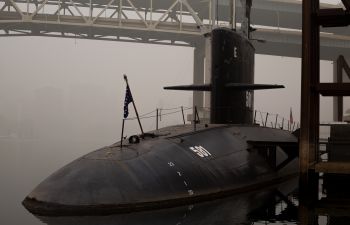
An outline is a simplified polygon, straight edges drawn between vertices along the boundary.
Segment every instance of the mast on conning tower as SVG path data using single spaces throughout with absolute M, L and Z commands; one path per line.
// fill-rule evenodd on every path
M 240 0 L 241 2 L 242 7 L 243 11 L 242 18 L 240 33 L 241 31 L 242 35 L 248 39 L 250 38 L 250 16 L 252 4 L 252 0 Z
M 230 0 L 230 25 L 232 30 L 236 30 L 236 0 Z

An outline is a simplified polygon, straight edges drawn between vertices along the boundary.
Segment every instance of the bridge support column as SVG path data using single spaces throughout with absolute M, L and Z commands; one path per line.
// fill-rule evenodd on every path
M 210 35 L 204 39 L 198 39 L 197 45 L 195 46 L 194 53 L 193 81 L 193 84 L 211 84 L 211 66 L 212 62 L 211 57 L 211 40 Z M 193 94 L 193 107 L 197 107 L 198 112 L 201 122 L 206 123 L 210 122 L 210 92 L 194 91 Z
M 196 85 L 204 84 L 204 59 L 205 53 L 204 48 L 202 44 L 197 44 L 194 50 L 194 56 L 193 75 L 193 84 L 198 84 Z M 193 94 L 193 106 L 198 108 L 198 112 L 199 111 L 203 108 L 203 92 L 199 91 L 194 91 Z
M 204 80 L 205 84 L 210 84 L 211 82 L 211 67 L 212 63 L 211 48 L 211 38 L 210 36 L 205 38 L 205 63 Z M 204 107 L 209 110 L 211 97 L 211 93 L 209 92 L 204 92 Z M 209 117 L 208 119 L 210 119 Z

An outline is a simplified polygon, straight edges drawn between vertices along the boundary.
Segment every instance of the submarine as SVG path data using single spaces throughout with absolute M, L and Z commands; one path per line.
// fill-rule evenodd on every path
M 180 206 L 220 198 L 234 194 L 261 189 L 294 178 L 298 175 L 298 138 L 292 132 L 281 129 L 264 127 L 254 124 L 253 114 L 254 90 L 282 88 L 282 85 L 254 84 L 254 58 L 255 50 L 248 37 L 228 28 L 216 28 L 211 31 L 212 59 L 212 75 L 210 84 L 200 85 L 188 85 L 164 87 L 170 90 L 211 91 L 210 123 L 206 124 L 185 125 L 172 126 L 130 137 L 128 143 L 116 143 L 89 153 L 77 159 L 55 172 L 41 183 L 21 202 L 27 210 L 36 215 L 51 216 L 100 215 L 131 212 Z

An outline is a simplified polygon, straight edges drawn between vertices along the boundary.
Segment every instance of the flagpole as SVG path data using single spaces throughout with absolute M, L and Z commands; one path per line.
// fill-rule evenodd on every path
M 123 140 L 124 136 L 123 138 L 124 132 L 125 119 L 123 119 L 122 122 L 122 130 L 121 135 L 120 146 L 121 150 L 123 146 Z
M 139 116 L 134 100 L 134 98 L 132 98 L 132 102 L 137 118 L 141 131 L 142 135 L 142 137 L 144 137 L 144 133 L 140 120 Z M 128 81 L 127 77 L 124 73 L 124 79 L 128 88 L 129 88 L 131 94 L 131 91 Z

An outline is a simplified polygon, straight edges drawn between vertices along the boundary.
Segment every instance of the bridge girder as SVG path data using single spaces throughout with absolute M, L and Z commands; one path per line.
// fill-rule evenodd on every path
M 123 41 L 143 43 L 188 46 L 194 47 L 200 43 L 204 43 L 202 37 L 218 25 L 223 26 L 228 25 L 229 17 L 228 2 L 220 1 L 217 5 L 214 0 L 200 1 L 192 0 L 92 0 L 0 0 L 0 36 L 48 36 L 68 38 L 78 38 Z M 268 0 L 254 0 L 252 12 L 252 24 L 258 30 L 252 33 L 253 39 L 261 40 L 253 42 L 258 53 L 285 56 L 300 57 L 301 35 L 301 2 L 293 0 L 274 1 Z M 325 29 L 321 39 L 321 58 L 327 60 L 334 60 L 340 53 L 348 57 L 350 56 L 350 29 L 338 29 Z M 239 1 L 237 1 L 238 24 L 242 13 Z M 333 5 L 325 5 L 325 7 L 337 7 Z

